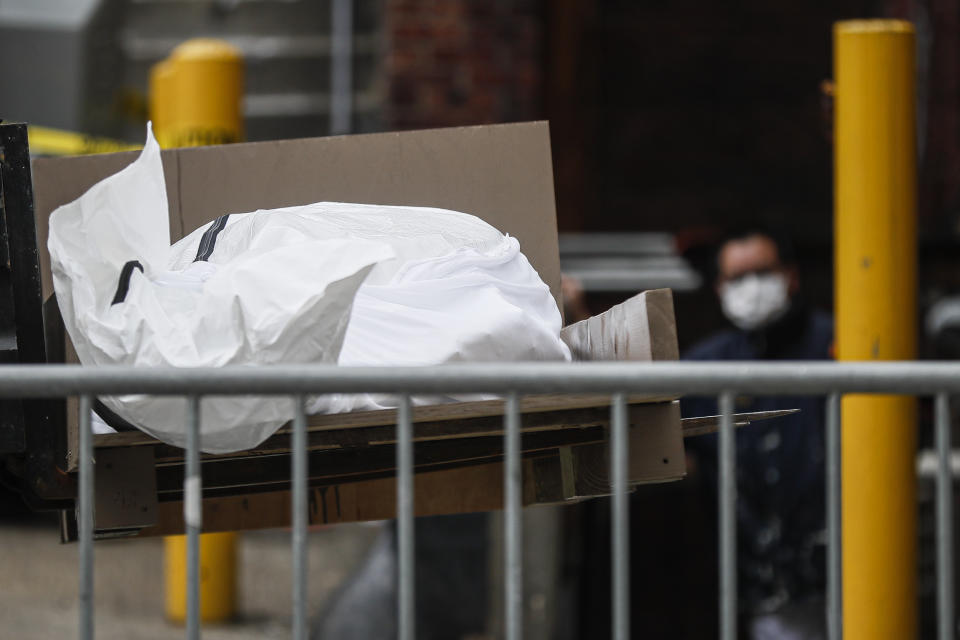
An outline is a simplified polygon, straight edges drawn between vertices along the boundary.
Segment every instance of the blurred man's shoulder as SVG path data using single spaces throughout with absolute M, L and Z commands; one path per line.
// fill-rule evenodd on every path
M 687 360 L 714 360 L 735 359 L 742 356 L 741 352 L 745 346 L 745 338 L 743 332 L 733 329 L 725 329 L 715 333 L 695 344 L 683 354 L 682 359 Z
M 833 359 L 834 326 L 833 317 L 824 311 L 815 309 L 810 311 L 806 332 L 806 352 L 803 357 L 817 359 L 824 358 Z
M 820 309 L 814 309 L 810 311 L 809 318 L 810 328 L 817 333 L 828 334 L 832 336 L 834 328 L 834 323 L 832 315 Z

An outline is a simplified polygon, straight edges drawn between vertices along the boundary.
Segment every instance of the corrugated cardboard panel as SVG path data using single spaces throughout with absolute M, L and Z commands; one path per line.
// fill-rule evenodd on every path
M 559 301 L 559 260 L 548 124 L 540 122 L 266 142 L 169 150 L 162 153 L 171 215 L 171 237 L 175 240 L 224 213 L 333 201 L 442 207 L 474 214 L 521 241 L 521 248 Z M 55 208 L 78 197 L 94 183 L 128 165 L 137 154 L 118 154 L 35 160 L 33 168 L 44 297 L 52 292 L 48 255 L 46 249 L 48 216 Z
M 616 360 L 647 361 L 678 360 L 679 354 L 672 291 L 668 289 L 657 289 L 642 292 L 602 313 L 563 328 L 561 338 L 567 343 L 575 360 L 596 360 L 605 361 Z

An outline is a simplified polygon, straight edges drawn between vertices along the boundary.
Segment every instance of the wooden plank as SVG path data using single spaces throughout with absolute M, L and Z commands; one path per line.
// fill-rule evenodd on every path
M 150 525 L 156 522 L 158 498 L 156 475 L 153 468 L 153 455 L 150 449 L 142 448 L 129 451 L 116 449 L 100 451 L 97 456 L 94 487 L 95 505 L 95 527 L 98 531 L 113 530 L 123 530 Z
M 502 507 L 502 463 L 494 463 L 420 474 L 414 476 L 414 512 L 418 516 L 497 510 Z M 362 482 L 336 485 L 313 489 L 309 496 L 308 521 L 312 525 L 387 519 L 395 517 L 396 484 L 393 477 Z M 291 495 L 289 491 L 273 492 L 203 500 L 203 530 L 207 532 L 289 527 Z M 160 502 L 157 524 L 139 531 L 140 537 L 183 533 L 182 502 Z
M 502 434 L 502 417 L 479 418 L 457 424 L 442 421 L 418 423 L 415 428 L 414 442 Z M 523 414 L 521 429 L 524 433 L 568 427 L 584 427 L 595 424 L 609 424 L 609 410 L 605 407 L 590 409 Z M 391 424 L 380 427 L 363 427 L 352 430 L 349 435 L 330 430 L 309 432 L 308 450 L 394 443 L 395 426 Z M 290 430 L 284 429 L 255 450 L 219 455 L 205 454 L 204 459 L 214 460 L 289 452 Z M 681 417 L 682 436 L 686 438 L 718 432 L 720 416 Z M 780 417 L 796 413 L 797 408 L 771 411 L 739 413 L 733 415 L 735 426 L 742 427 L 757 421 Z M 182 462 L 183 454 L 180 448 L 151 440 L 137 445 L 153 444 L 158 463 Z M 128 435 L 139 439 L 142 434 L 133 432 L 97 436 L 99 448 L 121 448 L 129 445 Z M 449 433 L 437 433 L 449 429 Z
M 523 463 L 523 505 L 563 503 L 610 493 L 606 443 L 591 443 L 560 448 L 555 452 L 526 458 Z M 665 405 L 639 405 L 630 409 L 630 434 L 631 462 L 628 479 L 631 486 L 675 480 L 686 472 L 680 433 L 678 402 Z M 492 461 L 458 468 L 419 472 L 414 475 L 415 493 L 414 506 L 417 515 L 433 515 L 502 509 L 502 462 Z M 391 468 L 390 476 L 353 482 L 339 482 L 311 489 L 310 522 L 316 524 L 389 518 L 394 516 L 395 486 Z M 290 494 L 287 490 L 231 496 L 204 497 L 204 531 L 235 530 L 289 526 Z M 142 531 L 139 535 L 159 535 L 182 532 L 182 502 L 175 500 L 159 503 L 157 524 Z
M 251 459 L 224 459 L 208 462 L 203 469 L 204 488 L 235 488 L 240 491 L 252 485 L 288 485 L 290 476 L 290 456 L 285 453 Z M 383 471 L 394 473 L 396 457 L 395 444 L 383 444 L 370 447 L 314 451 L 309 454 L 309 479 L 329 481 Z M 426 442 L 414 448 L 414 469 L 418 470 L 456 462 L 467 464 L 473 461 L 482 462 L 503 455 L 503 439 L 500 435 L 462 440 Z M 522 439 L 522 452 L 527 453 L 549 450 L 576 444 L 603 442 L 605 435 L 604 427 L 587 428 L 525 434 Z M 156 468 L 157 490 L 161 493 L 181 493 L 183 478 L 183 464 L 166 464 Z
M 501 461 L 417 474 L 414 478 L 414 512 L 416 516 L 440 515 L 498 510 L 503 508 L 503 466 Z M 360 482 L 336 484 L 312 489 L 309 496 L 308 520 L 311 525 L 378 520 L 395 518 L 396 485 L 393 476 Z M 289 490 L 236 496 L 203 499 L 203 530 L 207 532 L 289 527 L 291 495 Z M 523 506 L 564 502 L 561 493 L 550 488 L 563 485 L 559 475 L 559 464 L 534 465 L 534 461 L 526 460 L 523 465 Z M 143 529 L 136 535 L 143 536 L 170 535 L 184 532 L 181 501 L 159 503 L 157 524 Z M 556 454 L 545 459 L 557 459 Z
M 657 477 L 672 477 L 684 471 L 678 402 L 634 405 L 628 408 L 632 433 L 644 433 L 644 441 L 639 443 L 631 457 L 634 468 Z M 393 471 L 395 459 L 394 443 L 390 441 L 369 446 L 334 448 L 316 448 L 310 452 L 311 480 L 348 477 L 380 471 Z M 257 484 L 287 483 L 289 479 L 289 457 L 285 452 L 255 457 L 210 459 L 204 467 L 204 486 L 209 488 L 226 487 L 247 487 Z M 479 460 L 502 455 L 502 432 L 498 430 L 496 434 L 479 437 L 425 441 L 415 447 L 415 469 L 460 461 Z M 605 442 L 610 410 L 597 414 L 593 426 L 583 425 L 573 428 L 528 431 L 522 435 L 521 451 L 525 453 L 573 445 Z M 159 492 L 179 492 L 182 479 L 182 463 L 177 461 L 160 463 L 157 470 Z M 666 470 L 661 465 L 678 463 L 679 467 Z
M 680 417 L 678 402 L 655 405 L 641 405 L 630 407 L 628 484 L 632 485 L 668 482 L 682 478 L 686 473 L 685 455 L 680 431 L 677 427 Z M 537 458 L 529 462 L 537 469 L 536 502 L 541 503 L 570 501 L 611 494 L 611 479 L 609 469 L 609 440 L 601 442 L 560 448 L 558 456 Z M 559 476 L 561 483 L 552 482 Z
M 492 427 L 480 425 L 502 425 L 504 401 L 500 399 L 412 407 L 412 416 L 417 437 L 465 437 L 473 429 L 477 435 L 487 435 Z M 579 420 L 586 419 L 589 423 L 593 418 L 584 418 L 585 414 L 572 412 L 581 409 L 604 409 L 610 405 L 610 396 L 602 394 L 563 395 L 559 394 L 540 394 L 521 397 L 521 411 L 525 420 L 528 414 L 549 414 L 540 418 L 530 417 L 531 424 L 550 424 L 579 426 Z M 308 416 L 308 431 L 313 432 L 346 430 L 367 427 L 396 425 L 396 409 L 382 410 Z M 141 431 L 129 431 L 113 434 L 101 434 L 94 437 L 95 447 L 156 446 L 161 442 Z M 290 435 L 290 425 L 283 427 L 273 436 L 250 452 L 240 452 L 241 455 L 259 451 L 289 451 L 288 447 L 277 447 L 277 440 Z M 627 399 L 631 403 L 644 403 L 672 401 L 676 396 L 668 394 L 633 394 Z M 486 423 L 477 418 L 491 418 Z
M 703 416 L 682 419 L 682 429 L 684 438 L 693 437 L 718 432 L 721 419 L 721 416 Z M 735 427 L 739 428 L 758 421 L 781 417 L 799 412 L 799 409 L 780 409 L 776 410 L 737 413 L 732 416 Z

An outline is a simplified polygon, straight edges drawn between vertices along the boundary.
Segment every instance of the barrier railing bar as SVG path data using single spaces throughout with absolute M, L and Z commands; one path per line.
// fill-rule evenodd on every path
M 91 420 L 92 398 L 88 395 L 82 395 L 79 400 L 79 490 L 78 500 L 79 576 L 80 636 L 81 640 L 93 640 L 94 633 L 93 532 L 94 471 Z
M 648 393 L 660 395 L 717 395 L 729 389 L 747 389 L 752 395 L 822 395 L 834 392 L 915 395 L 930 395 L 941 392 L 960 393 L 960 363 L 933 362 L 833 363 L 796 361 L 791 363 L 757 362 L 674 362 L 640 363 L 610 362 L 576 363 L 517 363 L 506 366 L 489 363 L 444 365 L 441 372 L 432 367 L 343 367 L 335 365 L 274 365 L 258 367 L 185 368 L 140 368 L 125 366 L 27 365 L 0 365 L 0 397 L 60 397 L 85 394 L 111 395 L 136 394 L 165 395 L 278 395 L 330 393 L 409 393 L 413 394 L 488 393 Z
M 832 393 L 827 397 L 826 412 L 826 499 L 827 511 L 826 515 L 827 527 L 827 640 L 842 640 L 841 586 L 841 475 L 840 471 L 841 459 L 840 415 L 841 399 L 839 393 Z
M 292 482 L 292 550 L 293 640 L 307 640 L 308 634 L 306 607 L 308 590 L 307 523 L 308 498 L 307 493 L 308 465 L 306 420 L 303 396 L 293 396 L 295 407 L 293 425 Z
M 183 499 L 184 518 L 187 538 L 187 601 L 186 634 L 188 640 L 199 640 L 200 636 L 199 537 L 202 526 L 202 487 L 200 467 L 199 437 L 200 415 L 200 400 L 198 396 L 192 395 L 187 398 L 187 441 Z
M 612 397 L 611 414 L 611 430 L 610 449 L 613 497 L 612 522 L 612 543 L 613 635 L 615 640 L 628 640 L 630 635 L 629 578 L 629 510 L 627 485 L 628 479 L 628 439 L 626 401 L 624 393 L 617 393 Z
M 506 640 L 520 640 L 522 636 L 523 617 L 522 612 L 522 541 L 521 506 L 522 484 L 520 449 L 519 401 L 517 393 L 511 393 L 507 396 L 505 418 L 505 454 L 504 477 L 505 515 L 505 600 Z
M 938 637 L 942 640 L 951 640 L 956 637 L 954 615 L 953 523 L 951 452 L 952 454 L 949 396 L 945 393 L 939 393 L 935 399 L 935 428 L 936 446 L 938 454 L 938 469 L 936 487 L 937 599 L 938 617 Z
M 720 568 L 720 600 L 721 640 L 737 640 L 737 610 L 736 505 L 737 495 L 736 478 L 735 433 L 732 418 L 734 403 L 734 394 L 728 390 L 720 394 L 718 399 L 719 411 L 721 416 L 719 440 L 719 470 L 720 538 L 719 542 Z
M 415 584 L 413 484 L 413 445 L 410 396 L 403 395 L 399 404 L 397 416 L 397 442 L 396 455 L 397 477 L 398 569 L 399 577 L 398 606 L 399 640 L 415 640 Z

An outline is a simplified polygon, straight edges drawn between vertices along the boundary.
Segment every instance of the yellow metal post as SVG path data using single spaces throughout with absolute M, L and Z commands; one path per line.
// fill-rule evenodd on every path
M 200 541 L 200 617 L 203 622 L 221 622 L 233 618 L 236 608 L 236 532 L 201 534 Z M 187 582 L 186 559 L 186 536 L 168 536 L 164 539 L 166 612 L 168 619 L 182 623 L 186 618 L 186 586 Z
M 155 135 L 162 148 L 169 148 L 175 146 L 172 142 L 169 131 L 175 106 L 173 81 L 173 66 L 169 61 L 165 60 L 153 65 L 150 74 L 149 99 L 149 113 Z
M 223 41 L 212 39 L 195 39 L 187 41 L 175 48 L 169 57 L 155 66 L 151 74 L 151 91 L 159 92 L 158 99 L 150 98 L 151 117 L 155 117 L 159 140 L 161 136 L 172 146 L 178 147 L 228 143 L 242 140 L 244 136 L 242 109 L 244 61 L 238 49 Z
M 835 134 L 835 289 L 837 355 L 840 360 L 908 360 L 916 357 L 916 157 L 914 69 L 915 61 L 914 28 L 909 22 L 890 20 L 841 21 L 834 26 Z M 916 401 L 907 397 L 854 395 L 842 400 L 842 526 L 843 634 L 845 640 L 909 640 L 917 635 L 915 450 L 916 444 Z
M 179 45 L 167 59 L 156 64 L 150 72 L 150 112 L 158 142 L 165 147 L 192 146 L 236 142 L 244 138 L 242 111 L 243 79 L 243 61 L 240 52 L 229 43 L 210 39 L 194 39 Z M 236 533 L 231 533 L 201 534 L 200 541 L 200 619 L 206 622 L 224 621 L 233 617 L 236 609 Z M 186 619 L 186 540 L 184 536 L 173 536 L 165 538 L 165 576 L 166 614 L 171 621 L 182 622 Z

